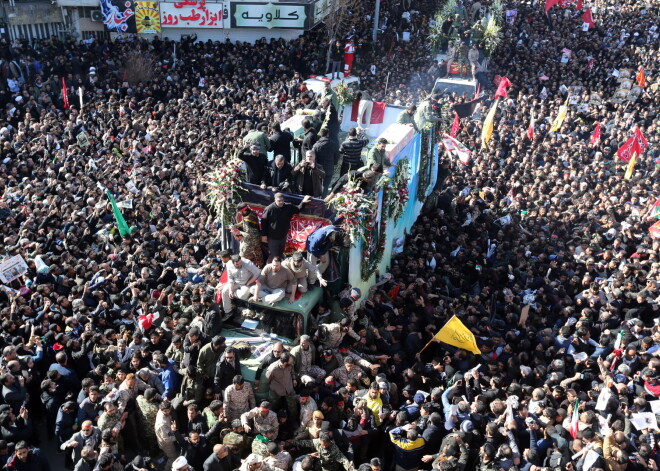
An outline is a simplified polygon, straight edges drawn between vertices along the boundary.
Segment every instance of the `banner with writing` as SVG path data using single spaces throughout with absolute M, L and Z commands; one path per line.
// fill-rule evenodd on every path
M 103 23 L 106 30 L 110 32 L 135 34 L 137 31 L 134 6 L 131 0 L 100 0 L 100 5 L 103 18 Z
M 265 28 L 269 29 L 273 28 L 284 29 L 305 29 L 308 24 L 309 13 L 313 5 L 309 4 L 297 4 L 283 3 L 231 2 L 231 28 Z
M 163 29 L 170 28 L 217 28 L 219 29 L 224 27 L 224 19 L 228 13 L 225 3 L 208 3 L 204 0 L 186 0 L 179 2 L 160 2 L 160 10 L 161 26 Z
M 154 1 L 134 1 L 137 32 L 139 34 L 161 34 L 160 16 L 159 3 Z

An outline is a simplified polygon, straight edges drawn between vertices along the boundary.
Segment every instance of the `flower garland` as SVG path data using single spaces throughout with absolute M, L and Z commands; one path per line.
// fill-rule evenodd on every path
M 343 107 L 344 105 L 353 103 L 355 99 L 351 88 L 347 86 L 343 80 L 342 80 L 340 84 L 337 86 L 335 91 L 336 93 L 339 105 Z
M 336 212 L 337 217 L 343 220 L 342 225 L 344 230 L 348 235 L 351 241 L 351 245 L 355 246 L 358 240 L 362 239 L 366 241 L 366 234 L 369 230 L 369 224 L 377 210 L 375 196 L 372 194 L 365 194 L 358 179 L 350 179 L 342 190 L 331 200 L 330 205 Z
M 206 184 L 208 188 L 208 196 L 210 203 L 211 210 L 215 213 L 220 221 L 230 224 L 236 212 L 236 206 L 240 193 L 245 191 L 242 185 L 241 171 L 242 161 L 236 157 L 232 157 L 223 168 L 211 172 L 206 175 Z
M 420 163 L 418 173 L 419 180 L 418 184 L 417 197 L 418 201 L 423 202 L 426 198 L 426 194 L 430 181 L 430 168 L 433 156 L 432 145 L 431 147 L 432 133 L 432 126 L 422 129 L 421 136 Z
M 374 210 L 368 221 L 368 228 L 364 235 L 364 243 L 362 251 L 361 270 L 361 277 L 363 281 L 368 281 L 375 271 L 383 258 L 387 236 L 386 232 L 387 226 L 387 220 L 386 213 L 389 203 L 389 195 L 388 188 L 391 182 L 390 177 L 382 176 L 377 183 L 373 191 L 377 194 L 382 188 L 383 192 L 382 209 L 380 216 L 380 224 L 377 231 L 378 219 L 378 211 Z M 378 207 L 374 198 L 374 209 Z
M 409 192 L 408 187 L 410 175 L 410 164 L 408 160 L 402 158 L 397 162 L 394 177 L 392 181 L 388 182 L 384 189 L 387 199 L 386 214 L 388 219 L 393 219 L 395 223 L 402 215 L 409 200 Z

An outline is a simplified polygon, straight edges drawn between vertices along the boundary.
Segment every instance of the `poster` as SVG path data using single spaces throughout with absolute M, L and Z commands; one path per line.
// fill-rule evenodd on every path
M 231 28 L 265 28 L 269 29 L 273 28 L 284 29 L 305 29 L 307 25 L 308 11 L 308 6 L 311 10 L 312 5 L 308 4 L 261 3 L 251 2 L 237 3 L 231 2 Z
M 228 14 L 226 4 L 221 2 L 217 3 L 208 3 L 204 0 L 199 1 L 195 0 L 186 0 L 179 2 L 160 2 L 160 11 L 161 27 L 164 29 L 177 27 L 182 28 L 216 28 L 220 29 L 224 27 L 224 20 Z
M 134 7 L 131 0 L 100 0 L 100 6 L 103 17 L 103 21 L 106 31 L 118 33 L 128 33 L 133 34 L 137 33 Z
M 159 3 L 154 1 L 134 1 L 135 8 L 136 26 L 138 34 L 161 34 Z
M 77 141 L 80 146 L 84 148 L 88 146 L 89 144 L 89 139 L 85 131 L 79 133 L 76 137 Z
M 27 272 L 28 267 L 23 257 L 19 255 L 16 255 L 7 259 L 6 259 L 0 263 L 0 280 L 4 283 L 9 283 Z

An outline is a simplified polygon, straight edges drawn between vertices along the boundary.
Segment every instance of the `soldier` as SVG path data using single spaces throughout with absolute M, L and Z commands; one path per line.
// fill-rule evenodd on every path
M 353 357 L 348 356 L 344 358 L 344 365 L 332 371 L 331 375 L 342 385 L 346 385 L 349 379 L 354 379 L 360 381 L 364 374 L 363 370 L 358 366 L 355 365 L 355 361 Z
M 342 453 L 332 439 L 328 432 L 321 432 L 318 439 L 306 440 L 297 440 L 290 442 L 291 446 L 308 449 L 313 449 L 318 455 L 322 471 L 339 471 L 343 465 L 344 471 L 355 471 L 353 464 Z
M 272 443 L 276 436 L 272 428 L 264 428 L 261 434 L 258 434 L 255 438 L 252 443 L 252 453 L 259 455 L 265 458 L 268 456 L 268 444 Z
M 267 401 L 263 401 L 260 405 L 241 415 L 241 422 L 246 432 L 250 433 L 253 429 L 255 433 L 262 433 L 264 429 L 274 429 L 276 435 L 279 427 L 276 413 L 271 410 L 271 404 Z M 253 421 L 253 426 L 249 426 L 249 421 Z
M 166 401 L 160 405 L 156 418 L 155 425 L 155 432 L 159 448 L 163 451 L 167 458 L 165 469 L 170 469 L 174 461 L 177 457 L 176 440 L 172 427 L 171 412 L 172 414 L 172 407 L 170 403 Z
M 150 456 L 155 456 L 158 452 L 158 445 L 155 430 L 156 417 L 158 413 L 158 404 L 157 400 L 159 396 L 156 389 L 152 388 L 148 388 L 143 395 L 139 395 L 136 399 L 137 405 L 136 411 L 141 430 L 143 434 L 145 444 L 149 452 Z
M 245 382 L 244 378 L 240 375 L 236 375 L 232 380 L 232 384 L 225 389 L 224 394 L 224 398 L 226 406 L 226 411 L 227 419 L 231 421 L 235 419 L 240 419 L 242 414 L 243 414 L 254 408 L 256 404 L 254 393 L 251 384 Z
M 231 431 L 226 435 L 224 437 L 222 441 L 224 445 L 229 447 L 232 454 L 238 457 L 243 457 L 247 455 L 248 445 L 247 437 L 246 437 L 243 425 L 240 419 L 236 419 L 231 422 Z

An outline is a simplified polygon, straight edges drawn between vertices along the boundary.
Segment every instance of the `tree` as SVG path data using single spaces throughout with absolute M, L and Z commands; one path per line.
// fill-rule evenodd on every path
M 332 44 L 337 40 L 340 40 L 351 31 L 354 27 L 362 18 L 362 2 L 359 0 L 328 0 L 326 11 L 324 14 L 324 20 L 328 44 L 325 70 L 328 70 L 330 63 L 330 56 Z

